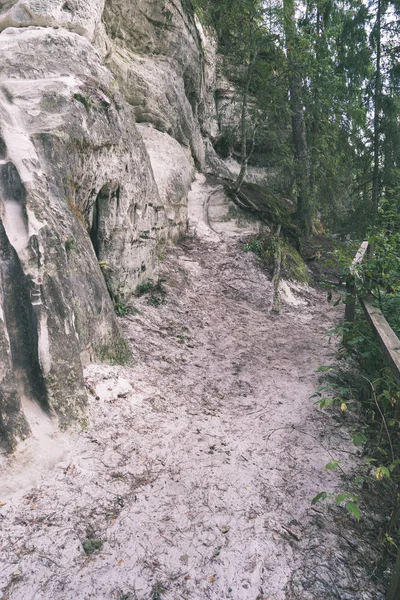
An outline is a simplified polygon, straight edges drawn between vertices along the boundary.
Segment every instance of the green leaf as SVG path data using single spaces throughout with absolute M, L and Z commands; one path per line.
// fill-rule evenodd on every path
M 353 439 L 353 444 L 358 447 L 359 446 L 361 446 L 366 441 L 366 437 L 363 433 L 359 432 L 358 432 L 354 434 Z
M 360 520 L 361 514 L 359 509 L 356 503 L 350 501 L 348 502 L 347 502 L 345 506 L 348 512 L 354 516 L 357 520 L 358 521 Z
M 327 372 L 331 370 L 332 370 L 333 367 L 331 366 L 320 366 L 317 370 L 317 372 Z
M 321 408 L 324 408 L 332 405 L 334 401 L 334 399 L 330 398 L 321 398 L 321 399 L 315 402 L 314 404 L 319 404 Z
M 325 470 L 331 470 L 336 469 L 339 465 L 339 461 L 331 461 L 325 466 Z
M 342 493 L 338 495 L 336 499 L 336 504 L 339 505 L 345 500 L 347 500 L 349 498 L 349 494 L 347 493 Z
M 389 469 L 384 466 L 379 466 L 378 468 L 377 466 L 375 477 L 376 475 L 376 479 L 381 480 L 385 477 L 390 477 L 390 473 Z
M 400 459 L 396 459 L 395 461 L 391 463 L 388 467 L 391 473 L 392 472 L 393 472 L 396 467 L 400 463 Z
M 314 505 L 318 502 L 322 500 L 325 500 L 327 497 L 328 496 L 326 492 L 320 492 L 313 498 L 311 504 Z

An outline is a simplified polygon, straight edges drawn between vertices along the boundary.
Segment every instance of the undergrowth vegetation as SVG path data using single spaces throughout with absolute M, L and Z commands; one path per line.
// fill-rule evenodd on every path
M 280 247 L 282 254 L 282 273 L 284 277 L 303 283 L 310 283 L 311 279 L 306 264 L 297 250 L 286 240 L 279 237 L 275 234 L 270 232 L 263 232 L 248 241 L 243 248 L 247 252 L 252 252 L 261 258 L 267 268 L 272 269 L 275 255 Z
M 369 494 L 379 501 L 379 508 L 385 512 L 385 526 L 381 540 L 390 554 L 400 548 L 400 389 L 361 306 L 357 304 L 354 323 L 342 321 L 330 334 L 337 336 L 342 340 L 335 364 L 320 367 L 324 374 L 322 384 L 315 395 L 316 401 L 320 408 L 333 411 L 333 417 L 355 424 L 353 428 L 353 443 L 361 450 L 362 462 L 357 474 L 342 473 L 347 491 L 335 497 L 337 504 L 345 503 L 346 507 L 358 520 L 363 517 L 361 494 L 363 498 Z M 342 266 L 341 275 L 343 280 L 350 276 L 355 276 L 359 296 L 372 298 L 375 305 L 379 307 L 396 334 L 400 335 L 400 239 L 399 218 L 393 220 L 393 215 L 381 208 L 379 225 L 368 238 L 374 252 L 350 273 L 349 264 Z M 347 303 L 349 298 L 345 291 L 329 286 L 328 298 L 336 303 Z M 328 492 L 320 492 L 313 500 L 313 504 L 330 496 Z M 326 466 L 328 470 L 332 468 L 342 469 L 339 461 L 334 461 Z
M 152 306 L 157 307 L 164 303 L 166 298 L 166 290 L 163 284 L 165 283 L 166 279 L 158 279 L 157 283 L 151 279 L 146 280 L 148 281 L 142 283 L 137 286 L 136 291 L 136 295 L 140 297 L 147 294 L 147 303 Z

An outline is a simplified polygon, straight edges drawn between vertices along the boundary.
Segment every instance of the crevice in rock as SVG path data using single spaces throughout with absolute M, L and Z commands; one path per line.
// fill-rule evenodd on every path
M 95 254 L 99 262 L 104 260 L 104 245 L 106 237 L 106 228 L 108 219 L 113 210 L 118 213 L 120 206 L 120 197 L 121 189 L 119 185 L 114 183 L 108 183 L 103 186 L 97 196 L 92 211 L 92 222 L 89 234 Z M 106 268 L 102 269 L 102 273 L 108 292 L 113 303 L 115 300 L 115 291 L 111 282 L 111 271 L 108 265 Z
M 9 161 L 0 165 L 0 199 L 3 209 L 3 218 L 0 222 L 0 262 L 4 287 L 4 316 L 10 343 L 13 370 L 23 388 L 22 392 L 36 400 L 44 410 L 49 411 L 46 387 L 39 359 L 39 347 L 37 313 L 41 304 L 40 286 L 33 281 L 32 274 L 26 275 L 18 253 L 26 257 L 31 256 L 35 263 L 38 249 L 35 245 L 35 240 L 30 238 L 26 205 L 26 189 L 14 164 Z M 6 153 L 6 144 L 3 142 L 3 152 Z
M 0 258 L 4 288 L 4 314 L 7 331 L 10 342 L 13 370 L 18 375 L 18 379 L 23 386 L 25 394 L 37 401 L 45 412 L 49 411 L 46 387 L 39 360 L 38 347 L 38 335 L 37 316 L 31 302 L 31 293 L 33 289 L 33 283 L 24 273 L 18 255 L 9 240 L 2 222 L 0 220 Z
M 92 223 L 90 231 L 90 238 L 97 258 L 99 258 L 99 223 L 100 219 L 99 210 L 99 197 L 97 196 L 95 203 L 93 207 Z
M 0 160 L 4 160 L 6 158 L 7 152 L 6 145 L 1 135 L 0 136 Z
M 112 188 L 110 184 L 106 184 L 101 189 L 97 196 L 93 206 L 92 221 L 90 232 L 90 238 L 97 257 L 99 260 L 104 239 L 104 221 L 108 212 L 108 208 L 111 198 L 112 192 Z M 117 202 L 119 202 L 119 188 L 118 186 L 116 193 Z
M 72 13 L 74 12 L 74 8 L 73 7 L 69 1 L 66 1 L 62 6 L 62 10 L 67 11 Z
M 120 208 L 120 202 L 121 188 L 119 184 L 113 183 L 106 183 L 101 189 L 96 198 L 92 211 L 92 221 L 90 231 L 90 237 L 96 256 L 100 261 L 105 238 L 105 229 L 107 220 L 113 207 L 113 203 L 115 203 L 115 209 L 117 213 Z

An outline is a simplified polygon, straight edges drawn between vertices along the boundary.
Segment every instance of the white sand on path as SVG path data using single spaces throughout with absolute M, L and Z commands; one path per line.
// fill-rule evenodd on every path
M 6 503 L 0 510 L 0 596 L 5 600 L 204 600 L 378 600 L 382 597 L 367 580 L 365 565 L 371 549 L 362 539 L 364 524 L 354 525 L 344 510 L 310 506 L 312 497 L 322 490 L 342 490 L 339 474 L 323 470 L 332 455 L 351 471 L 359 460 L 348 429 L 330 417 L 319 412 L 310 398 L 318 384 L 316 369 L 333 360 L 334 350 L 325 334 L 339 316 L 338 310 L 327 304 L 323 293 L 311 289 L 292 292 L 301 302 L 283 305 L 282 315 L 271 315 L 272 290 L 270 280 L 253 255 L 241 251 L 236 238 L 208 231 L 202 206 L 213 189 L 199 177 L 191 197 L 190 213 L 197 235 L 172 250 L 161 266 L 167 292 L 166 302 L 157 308 L 147 304 L 145 297 L 136 303 L 141 312 L 120 320 L 132 346 L 134 367 L 91 365 L 85 372 L 90 401 L 90 423 L 87 431 L 75 437 L 62 460 L 49 469 L 36 465 L 38 479 L 36 487 L 11 494 L 10 482 L 0 488 L 0 500 Z M 86 555 L 81 542 L 102 539 L 103 545 L 96 553 Z M 11 465 L 18 471 L 18 452 Z

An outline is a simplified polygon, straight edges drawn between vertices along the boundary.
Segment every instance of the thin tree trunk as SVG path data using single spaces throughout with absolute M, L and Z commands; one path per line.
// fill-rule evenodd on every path
M 311 233 L 312 225 L 311 199 L 310 196 L 310 166 L 303 106 L 302 97 L 302 81 L 299 70 L 298 58 L 295 54 L 299 52 L 296 42 L 297 34 L 295 24 L 295 5 L 294 0 L 284 0 L 284 23 L 287 55 L 289 66 L 289 81 L 290 103 L 292 114 L 292 127 L 293 141 L 295 150 L 296 168 L 297 206 L 297 217 L 302 237 L 308 238 Z
M 253 68 L 257 54 L 255 51 L 249 58 L 249 62 L 247 70 L 245 85 L 243 96 L 241 116 L 241 167 L 240 172 L 234 186 L 235 191 L 239 192 L 247 172 L 248 160 L 249 160 L 247 144 L 248 130 L 248 126 L 247 122 L 248 116 L 248 108 L 249 92 Z
M 282 250 L 280 240 L 281 226 L 279 223 L 275 234 L 277 245 L 274 256 L 274 268 L 272 281 L 273 287 L 274 292 L 273 297 L 272 311 L 279 314 L 281 309 L 280 297 L 279 288 L 281 276 L 282 256 Z
M 373 179 L 372 194 L 372 201 L 375 211 L 377 211 L 380 193 L 380 119 L 381 97 L 382 76 L 381 75 L 381 31 L 382 9 L 382 0 L 378 0 L 377 11 L 377 18 L 376 22 L 377 30 L 376 70 L 375 78 L 374 101 L 374 157 Z
M 311 213 L 309 203 L 310 199 L 309 196 L 310 168 L 304 116 L 301 92 L 301 80 L 297 71 L 296 65 L 295 64 L 290 80 L 290 91 L 292 115 L 292 128 L 296 159 L 297 207 L 297 215 L 302 233 L 307 238 L 311 232 Z

